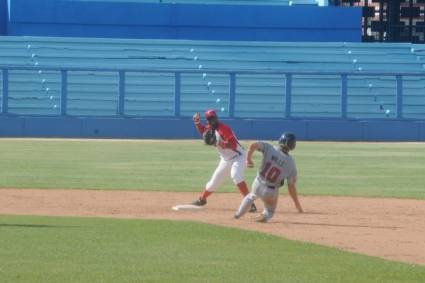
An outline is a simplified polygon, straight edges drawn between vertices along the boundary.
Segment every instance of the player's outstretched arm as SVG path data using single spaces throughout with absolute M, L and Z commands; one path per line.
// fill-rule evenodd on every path
M 296 182 L 291 183 L 293 184 L 288 184 L 288 191 L 297 209 L 300 213 L 302 213 L 304 212 L 299 201 L 297 192 L 296 187 Z
M 255 166 L 254 165 L 252 158 L 253 153 L 259 148 L 259 144 L 256 142 L 255 142 L 250 145 L 247 155 L 247 158 L 246 163 L 247 167 L 251 168 Z

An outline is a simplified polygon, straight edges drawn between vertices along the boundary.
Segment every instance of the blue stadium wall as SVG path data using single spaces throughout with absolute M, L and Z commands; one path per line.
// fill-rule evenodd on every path
M 7 30 L 8 14 L 8 4 L 7 6 L 8 0 L 0 0 L 0 36 L 5 35 L 7 34 Z
M 0 137 L 53 137 L 76 138 L 132 138 L 155 139 L 184 139 L 199 138 L 199 135 L 195 129 L 190 118 L 172 119 L 159 118 L 155 119 L 105 118 L 57 117 L 0 117 Z M 223 121 L 230 125 L 240 139 L 253 139 L 276 140 L 283 131 L 293 131 L 300 140 L 345 141 L 425 141 L 425 121 L 379 120 L 294 120 L 263 120 L 235 119 L 229 120 L 223 119 Z
M 246 5 L 209 5 L 146 3 L 102 1 L 66 0 L 10 0 L 10 18 L 7 28 L 7 34 L 15 36 L 27 35 L 38 36 L 106 37 L 122 38 L 177 39 L 228 40 L 263 41 L 314 41 L 323 42 L 336 41 L 357 42 L 361 41 L 361 8 L 320 7 L 311 5 L 288 6 Z M 2 9 L 4 14 L 6 8 L 3 2 Z
M 287 41 L 346 41 L 358 42 L 361 38 L 361 10 L 330 7 L 301 6 L 297 7 L 258 6 L 198 5 L 191 5 L 120 3 L 96 1 L 62 0 L 0 0 L 0 35 L 68 36 L 89 37 L 144 38 L 161 38 L 184 39 Z M 0 115 L 0 137 L 132 138 L 157 138 L 176 139 L 199 138 L 190 118 L 160 118 L 154 119 L 128 118 L 62 117 L 39 117 Z M 240 139 L 275 139 L 284 131 L 294 131 L 300 140 L 370 141 L 425 141 L 425 122 L 406 120 L 377 120 L 271 119 L 267 120 L 249 119 L 224 120 L 232 126 Z

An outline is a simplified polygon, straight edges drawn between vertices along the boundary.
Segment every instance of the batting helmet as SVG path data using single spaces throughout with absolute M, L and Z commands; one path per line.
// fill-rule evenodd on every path
M 296 147 L 296 138 L 294 134 L 290 132 L 284 132 L 279 139 L 279 141 L 278 142 L 282 149 L 286 149 L 287 151 L 292 150 Z
M 215 111 L 211 109 L 210 109 L 206 111 L 204 115 L 205 115 L 205 117 L 207 120 L 213 117 L 217 118 L 217 115 Z

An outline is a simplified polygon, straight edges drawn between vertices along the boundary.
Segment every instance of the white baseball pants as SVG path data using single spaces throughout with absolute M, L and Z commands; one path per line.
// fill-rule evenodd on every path
M 210 192 L 214 192 L 224 181 L 226 177 L 230 176 L 235 185 L 236 185 L 244 181 L 244 172 L 246 168 L 245 157 L 245 153 L 227 161 L 220 157 L 220 161 L 216 169 L 208 183 L 206 185 L 206 190 Z

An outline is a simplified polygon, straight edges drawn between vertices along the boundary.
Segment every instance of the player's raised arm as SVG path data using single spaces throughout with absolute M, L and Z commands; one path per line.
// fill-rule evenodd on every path
M 254 165 L 252 158 L 253 153 L 260 148 L 258 142 L 253 142 L 249 147 L 249 149 L 247 155 L 246 163 L 247 167 L 252 168 Z
M 302 213 L 304 212 L 298 198 L 298 196 L 296 188 L 296 177 L 292 177 L 292 181 L 291 179 L 289 183 L 288 181 L 288 191 L 297 209 L 300 213 Z
M 195 113 L 193 116 L 193 120 L 196 128 L 201 135 L 203 134 L 205 130 L 205 126 L 201 124 L 200 117 L 199 113 Z

